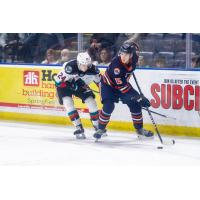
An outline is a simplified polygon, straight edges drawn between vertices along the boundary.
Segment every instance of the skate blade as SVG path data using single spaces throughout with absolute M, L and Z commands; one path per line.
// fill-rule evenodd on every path
M 86 136 L 84 135 L 76 135 L 76 139 L 77 139 L 81 140 L 86 139 Z
M 107 133 L 103 133 L 102 136 L 103 137 L 107 137 L 108 136 Z
M 139 135 L 137 136 L 139 140 L 145 141 L 146 140 L 147 141 L 155 139 L 154 138 L 154 136 L 150 137 L 147 137 L 142 135 Z
M 99 137 L 95 137 L 94 135 L 95 141 L 96 142 L 98 142 L 102 137 L 103 136 Z
M 99 139 L 95 139 L 95 143 L 98 143 L 99 141 Z

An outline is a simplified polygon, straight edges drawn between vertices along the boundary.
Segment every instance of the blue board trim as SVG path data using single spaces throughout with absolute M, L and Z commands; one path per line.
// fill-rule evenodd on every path
M 63 65 L 59 64 L 53 64 L 55 65 L 49 64 L 41 64 L 25 63 L 0 63 L 0 67 L 2 65 L 11 65 L 15 66 L 16 65 L 21 66 L 19 65 L 24 66 L 43 66 L 56 67 L 60 67 Z M 180 68 L 182 69 L 178 68 L 150 68 L 140 67 L 136 69 L 139 70 L 164 70 L 179 71 L 200 71 L 200 68 L 198 69 L 199 68 L 195 69 L 186 69 Z M 97 66 L 98 68 L 102 69 L 106 69 L 109 67 L 107 66 Z

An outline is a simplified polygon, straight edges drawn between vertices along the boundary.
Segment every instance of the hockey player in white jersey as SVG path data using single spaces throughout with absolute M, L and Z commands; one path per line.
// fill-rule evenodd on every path
M 72 97 L 73 95 L 80 98 L 82 102 L 86 104 L 90 114 L 90 118 L 93 125 L 95 129 L 98 129 L 98 120 L 99 116 L 98 111 L 97 104 L 95 100 L 95 96 L 91 89 L 87 86 L 92 82 L 99 83 L 101 78 L 99 70 L 93 65 L 90 57 L 87 52 L 77 54 L 77 59 L 72 60 L 63 64 L 63 68 L 57 75 L 54 79 L 57 90 L 58 99 L 60 104 L 64 105 L 70 119 L 76 128 L 74 134 L 77 139 L 85 139 L 84 129 L 81 122 L 78 112 L 74 105 L 74 102 Z

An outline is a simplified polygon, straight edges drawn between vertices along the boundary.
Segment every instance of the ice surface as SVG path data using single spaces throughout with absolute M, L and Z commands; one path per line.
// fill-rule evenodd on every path
M 152 165 L 189 165 L 200 164 L 200 139 L 196 138 L 176 137 L 172 138 L 176 140 L 176 144 L 173 146 L 164 146 L 163 150 L 156 149 L 160 144 L 157 136 L 154 140 L 148 141 L 138 141 L 136 134 L 132 134 L 123 132 L 108 131 L 108 136 L 103 138 L 100 142 L 95 143 L 92 136 L 95 130 L 91 129 L 86 129 L 87 140 L 76 140 L 73 134 L 73 127 L 69 127 L 49 125 L 44 125 L 8 122 L 0 121 L 0 165 L 79 165 L 130 165 L 144 165 L 148 164 Z M 164 137 L 164 140 L 171 140 L 172 137 Z

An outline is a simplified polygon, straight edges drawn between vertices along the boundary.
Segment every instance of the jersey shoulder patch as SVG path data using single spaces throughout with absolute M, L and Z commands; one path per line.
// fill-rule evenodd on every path
M 73 70 L 72 67 L 73 66 L 67 65 L 65 67 L 65 71 L 67 74 L 71 74 Z
M 77 63 L 76 60 L 71 60 L 71 61 L 64 63 L 64 68 L 66 73 L 69 74 L 75 73 L 73 72 L 76 71 L 77 67 Z
M 118 67 L 114 68 L 114 73 L 115 75 L 119 75 L 120 73 L 120 69 L 121 68 Z

